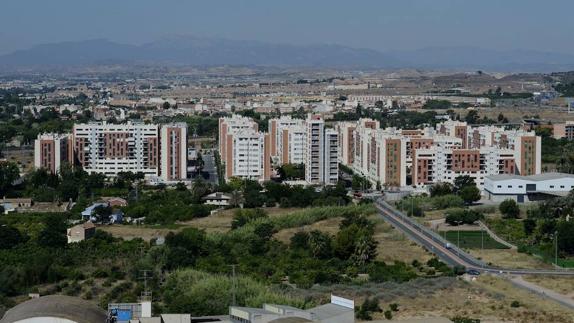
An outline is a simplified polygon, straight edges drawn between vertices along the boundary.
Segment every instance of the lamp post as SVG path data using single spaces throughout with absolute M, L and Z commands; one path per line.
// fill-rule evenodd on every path
M 558 256 L 558 246 L 557 241 L 558 235 L 558 231 L 555 231 L 554 237 L 555 243 L 555 265 L 558 266 L 557 260 Z

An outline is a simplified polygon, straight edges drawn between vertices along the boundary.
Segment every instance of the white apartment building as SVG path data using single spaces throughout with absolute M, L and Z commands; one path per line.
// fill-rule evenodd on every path
M 269 134 L 258 132 L 252 129 L 241 129 L 227 134 L 227 153 L 224 157 L 225 169 L 225 176 L 226 180 L 232 177 L 262 181 L 270 179 L 271 164 L 270 149 L 270 138 Z
M 228 153 L 226 145 L 228 140 L 222 140 L 222 138 L 227 138 L 227 134 L 236 131 L 246 129 L 251 129 L 258 132 L 258 124 L 250 118 L 237 115 L 232 115 L 232 117 L 225 117 L 219 119 L 219 152 L 220 156 L 224 156 Z
M 34 165 L 36 169 L 43 168 L 54 174 L 58 173 L 62 164 L 67 162 L 71 164 L 72 160 L 72 142 L 70 134 L 39 134 L 34 143 Z
M 325 129 L 325 123 L 321 116 L 309 114 L 306 123 L 307 140 L 305 154 L 305 178 L 308 183 L 321 185 L 336 184 L 338 177 L 338 132 L 332 129 Z
M 304 162 L 304 153 L 306 142 L 306 134 L 305 121 L 301 119 L 294 119 L 289 116 L 282 116 L 281 118 L 269 119 L 269 131 L 271 138 L 271 156 L 275 164 L 280 165 L 288 163 L 295 164 L 299 164 Z
M 282 126 L 278 128 L 277 137 L 277 144 L 276 148 L 277 154 L 275 158 L 277 165 L 288 164 L 299 164 L 304 163 L 304 154 L 306 147 L 306 129 L 304 125 L 296 125 L 292 126 Z M 273 137 L 271 137 L 272 143 L 273 141 Z
M 138 123 L 116 124 L 102 123 L 75 124 L 73 129 L 74 149 L 76 162 L 88 173 L 100 173 L 109 176 L 114 176 L 121 172 L 141 172 L 147 176 L 159 176 L 159 129 L 158 125 Z
M 483 187 L 485 177 L 490 175 L 507 174 L 512 174 L 516 171 L 515 156 L 514 151 L 507 149 L 490 148 L 472 149 L 446 149 L 436 146 L 429 149 L 417 149 L 414 161 L 412 174 L 413 178 L 413 185 L 418 186 L 422 186 L 439 182 L 445 182 L 453 184 L 456 177 L 467 175 L 473 178 L 479 188 Z

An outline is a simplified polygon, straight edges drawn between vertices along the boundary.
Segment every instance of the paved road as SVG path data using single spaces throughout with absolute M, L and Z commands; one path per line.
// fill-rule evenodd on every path
M 434 232 L 406 216 L 391 206 L 381 198 L 375 200 L 375 205 L 383 219 L 406 234 L 411 239 L 426 248 L 448 264 L 452 266 L 460 266 L 464 267 L 468 270 L 473 269 L 483 273 L 489 273 L 509 279 L 514 285 L 549 299 L 556 301 L 570 309 L 574 309 L 574 301 L 569 297 L 542 287 L 522 279 L 522 275 L 543 275 L 574 276 L 574 271 L 560 270 L 509 269 L 490 266 L 468 254 L 454 245 L 447 247 L 447 241 Z
M 398 229 L 404 232 L 408 237 L 426 248 L 447 263 L 453 266 L 462 266 L 468 269 L 472 269 L 485 273 L 521 275 L 525 274 L 534 275 L 547 275 L 574 276 L 574 271 L 564 270 L 547 270 L 525 269 L 503 268 L 490 266 L 470 255 L 453 244 L 448 248 L 446 247 L 448 242 L 441 236 L 415 221 L 411 219 L 395 209 L 381 198 L 375 201 L 376 206 L 384 220 L 388 222 Z

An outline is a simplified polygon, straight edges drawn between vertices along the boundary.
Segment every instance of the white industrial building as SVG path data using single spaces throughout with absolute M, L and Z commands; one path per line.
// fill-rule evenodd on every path
M 541 200 L 557 196 L 566 196 L 570 191 L 574 189 L 574 175 L 561 173 L 545 173 L 541 174 L 528 176 L 509 175 L 505 174 L 489 176 L 485 178 L 483 194 L 490 200 L 497 202 L 501 202 L 507 199 L 512 199 L 520 203 Z

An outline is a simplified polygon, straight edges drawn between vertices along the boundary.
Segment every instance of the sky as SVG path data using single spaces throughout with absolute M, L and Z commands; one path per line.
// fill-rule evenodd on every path
M 472 46 L 499 50 L 530 49 L 574 54 L 574 1 L 568 0 L 192 0 L 2 0 L 0 6 L 0 53 L 5 53 L 39 44 L 103 38 L 122 43 L 139 44 L 174 35 L 188 35 L 294 44 L 337 44 L 360 48 L 370 48 L 383 51 L 418 49 L 428 47 Z

